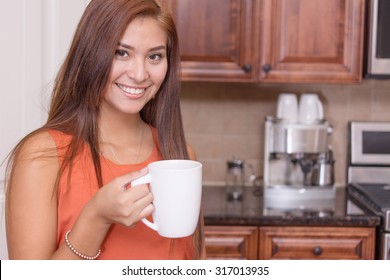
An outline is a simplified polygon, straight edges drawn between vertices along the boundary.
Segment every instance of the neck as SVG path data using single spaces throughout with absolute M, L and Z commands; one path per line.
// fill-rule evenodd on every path
M 143 153 L 148 151 L 148 142 L 143 145 L 145 136 L 149 136 L 148 132 L 147 125 L 144 123 L 139 114 L 122 116 L 103 115 L 102 114 L 98 121 L 99 129 L 99 138 L 101 153 L 107 158 L 119 164 L 124 164 L 137 163 L 144 157 Z
M 134 142 L 134 140 L 139 141 L 139 136 L 141 129 L 145 124 L 142 120 L 139 114 L 133 115 L 120 116 L 105 115 L 101 115 L 98 122 L 99 130 L 105 141 L 118 144 L 124 144 L 127 142 Z

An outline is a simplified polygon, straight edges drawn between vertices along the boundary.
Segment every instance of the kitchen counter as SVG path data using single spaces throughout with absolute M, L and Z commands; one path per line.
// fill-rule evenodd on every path
M 380 217 L 374 215 L 356 206 L 350 199 L 345 187 L 334 187 L 335 193 L 331 200 L 327 199 L 323 208 L 315 207 L 308 207 L 304 205 L 296 204 L 296 207 L 266 207 L 267 203 L 263 197 L 262 190 L 251 187 L 245 187 L 242 201 L 236 202 L 231 202 L 227 201 L 224 187 L 216 186 L 204 186 L 203 191 L 203 208 L 205 225 L 229 225 L 262 226 L 326 226 L 349 227 L 375 227 L 380 224 Z

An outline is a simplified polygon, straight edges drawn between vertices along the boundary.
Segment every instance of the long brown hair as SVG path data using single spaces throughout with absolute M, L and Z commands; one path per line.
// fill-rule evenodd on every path
M 120 40 L 128 24 L 137 17 L 142 16 L 154 17 L 167 33 L 167 50 L 168 68 L 166 76 L 155 98 L 146 104 L 141 112 L 141 116 L 144 121 L 157 129 L 160 153 L 164 159 L 185 159 L 189 158 L 183 130 L 179 97 L 180 88 L 179 71 L 180 60 L 177 33 L 172 17 L 159 3 L 153 0 L 92 0 L 86 9 L 78 25 L 68 53 L 55 81 L 47 122 L 44 126 L 24 138 L 15 149 L 11 157 L 11 163 L 21 146 L 28 137 L 43 130 L 52 129 L 58 130 L 73 136 L 67 154 L 60 169 L 58 178 L 68 166 L 71 174 L 73 160 L 86 142 L 91 152 L 96 176 L 100 187 L 103 185 L 99 152 L 97 120 L 104 90 L 108 82 L 113 60 L 113 56 Z M 199 258 L 201 237 L 201 225 L 194 237 L 197 250 L 195 258 Z
M 177 33 L 171 16 L 153 0 L 93 0 L 88 6 L 78 26 L 67 57 L 57 77 L 47 123 L 45 127 L 58 129 L 73 135 L 72 151 L 74 155 L 69 155 L 72 160 L 83 142 L 88 143 L 91 149 L 99 184 L 102 185 L 97 136 L 97 119 L 104 89 L 107 84 L 115 50 L 117 49 L 118 43 L 127 26 L 132 20 L 141 15 L 154 17 L 166 31 L 168 36 L 167 49 L 168 69 L 166 77 L 156 97 L 147 104 L 141 112 L 141 116 L 145 122 L 157 128 L 158 134 L 160 151 L 164 159 L 177 158 L 188 158 L 182 124 L 179 100 L 179 94 L 180 86 L 178 70 L 180 62 Z

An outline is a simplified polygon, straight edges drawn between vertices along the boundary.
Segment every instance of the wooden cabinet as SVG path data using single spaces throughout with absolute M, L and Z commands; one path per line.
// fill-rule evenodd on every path
M 371 228 L 315 227 L 261 227 L 260 232 L 259 259 L 353 259 L 374 259 L 375 229 Z
M 182 77 L 184 81 L 262 82 L 279 83 L 352 83 L 361 81 L 362 65 L 363 37 L 365 0 L 212 0 L 164 0 L 161 2 L 171 10 L 177 26 L 179 36 L 182 61 Z
M 375 249 L 375 228 L 345 227 L 290 227 L 286 226 L 280 227 L 264 226 L 266 227 L 244 226 L 205 226 L 205 232 L 206 254 L 208 259 L 348 259 L 352 260 L 359 259 L 374 259 Z
M 257 77 L 256 59 L 255 55 L 256 47 L 256 23 L 259 17 L 255 14 L 259 11 L 258 5 L 258 1 L 248 0 L 198 0 L 194 1 L 188 0 L 163 0 L 162 3 L 166 5 L 172 12 L 176 25 L 180 42 L 180 48 L 182 64 L 182 79 L 186 81 L 255 81 Z
M 314 82 L 333 83 L 347 83 L 360 82 L 362 75 L 362 67 L 364 15 L 364 0 L 264 0 L 262 8 L 263 25 L 261 27 L 261 50 L 259 80 L 265 82 L 291 82 L 310 83 Z
M 243 259 L 254 260 L 258 258 L 258 228 L 249 226 L 205 226 L 205 233 L 206 253 L 207 259 Z

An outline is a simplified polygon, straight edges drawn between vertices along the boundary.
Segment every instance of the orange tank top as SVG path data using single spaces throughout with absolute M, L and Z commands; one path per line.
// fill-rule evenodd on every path
M 135 226 L 130 228 L 117 224 L 112 225 L 101 247 L 101 254 L 98 259 L 120 260 L 131 259 L 138 260 L 183 259 L 192 259 L 194 254 L 193 242 L 193 238 L 189 237 L 176 239 L 165 238 L 160 236 L 141 222 L 138 222 Z M 67 231 L 72 228 L 77 218 L 85 205 L 99 189 L 90 152 L 88 148 L 84 148 L 74 162 L 70 184 L 67 184 L 67 179 L 68 167 L 60 179 L 58 190 L 58 213 L 57 248 L 64 242 L 64 236 Z M 107 159 L 102 156 L 100 158 L 104 185 L 117 177 L 133 171 L 141 169 L 151 162 L 161 159 L 158 149 L 156 128 L 152 128 L 154 140 L 154 147 L 152 152 L 148 159 L 143 162 L 138 164 L 118 165 Z M 55 130 L 48 131 L 56 143 L 60 165 L 65 153 L 65 149 L 61 148 L 67 146 L 71 140 L 71 136 Z M 147 219 L 152 220 L 151 216 Z

